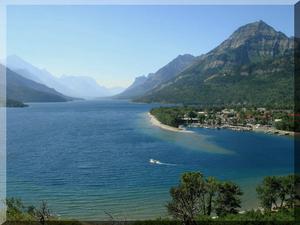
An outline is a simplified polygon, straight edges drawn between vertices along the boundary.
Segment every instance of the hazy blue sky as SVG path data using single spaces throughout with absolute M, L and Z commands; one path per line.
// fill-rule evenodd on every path
M 158 69 L 180 54 L 189 53 L 195 55 L 205 53 L 219 44 L 241 25 L 259 20 L 263 20 L 278 30 L 283 32 L 289 36 L 293 36 L 293 6 L 181 6 L 109 6 L 99 5 L 97 6 L 9 6 L 7 12 L 7 55 L 16 54 L 38 67 L 45 68 L 56 76 L 64 75 L 85 75 L 93 77 L 102 85 L 110 86 L 128 86 L 136 76 L 145 75 Z

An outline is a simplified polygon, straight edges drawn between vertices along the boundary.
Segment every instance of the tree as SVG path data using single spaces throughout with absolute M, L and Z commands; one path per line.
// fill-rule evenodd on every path
M 203 206 L 204 202 L 202 197 L 205 191 L 205 182 L 204 178 L 202 174 L 197 172 L 190 172 L 188 173 L 184 173 L 181 178 L 180 184 L 176 187 L 172 187 L 170 191 L 170 196 L 171 194 L 172 200 L 167 205 L 168 212 L 175 218 L 183 221 L 185 225 L 195 224 L 195 219 L 201 210 L 203 210 Z
M 193 118 L 197 117 L 197 113 L 193 111 L 189 111 L 187 114 L 187 115 L 189 118 Z
M 162 123 L 170 126 L 177 127 L 182 124 L 181 118 L 182 116 L 179 109 L 178 108 L 166 107 L 165 108 L 161 107 L 159 108 L 155 108 L 151 109 L 150 113 L 158 120 Z
M 223 125 L 222 124 L 221 118 L 217 118 L 217 120 L 216 124 L 219 126 Z
M 300 181 L 300 177 L 296 175 L 289 175 L 287 176 L 282 178 L 283 188 L 286 195 L 285 200 L 285 204 L 287 208 L 294 208 L 297 201 L 299 202 L 300 200 L 299 189 Z
M 280 122 L 276 122 L 275 125 L 276 129 L 283 130 L 294 131 L 295 129 L 295 121 L 293 117 L 286 114 L 287 115 L 285 115 L 281 117 L 281 121 Z
M 207 196 L 206 198 L 207 206 L 206 210 L 205 215 L 210 216 L 212 212 L 213 208 L 213 199 L 216 195 L 218 190 L 219 182 L 213 177 L 208 177 L 206 181 L 206 188 Z
M 199 122 L 202 124 L 205 122 L 206 116 L 202 114 L 199 114 L 198 117 Z
M 279 177 L 271 176 L 265 177 L 262 183 L 257 188 L 257 192 L 260 203 L 263 208 L 268 211 L 272 210 L 274 208 L 278 209 L 283 208 L 293 208 L 296 202 L 300 197 L 296 192 L 296 187 L 299 183 L 299 177 L 294 175 L 290 175 L 286 176 Z
M 35 207 L 32 206 L 26 207 L 23 203 L 21 199 L 13 198 L 8 198 L 7 200 L 6 198 L 7 216 L 7 220 L 10 221 L 26 221 L 35 219 L 31 213 L 32 212 L 31 209 Z
M 179 186 L 171 188 L 170 192 L 172 199 L 167 205 L 168 212 L 176 219 L 183 221 L 186 225 L 195 224 L 195 218 L 207 218 L 215 211 L 220 217 L 229 213 L 237 213 L 240 206 L 240 196 L 242 193 L 236 184 L 229 182 L 222 183 L 213 177 L 204 178 L 203 174 L 196 172 L 190 172 L 182 175 Z
M 215 204 L 215 210 L 217 215 L 220 216 L 224 216 L 228 214 L 234 214 L 238 213 L 238 209 L 241 207 L 241 201 L 240 196 L 243 194 L 240 189 L 239 186 L 231 182 L 223 182 L 218 185 L 218 192 Z
M 256 190 L 260 201 L 260 205 L 266 210 L 271 210 L 274 204 L 276 208 L 277 206 L 277 202 L 278 194 L 277 192 L 280 186 L 278 180 L 275 176 L 267 176 L 269 177 L 265 177 L 262 183 L 262 184 L 259 185 Z
M 41 206 L 37 209 L 35 209 L 35 213 L 34 213 L 37 219 L 41 224 L 41 225 L 45 225 L 47 220 L 49 220 L 51 217 L 50 209 L 48 207 L 47 203 L 44 201 L 42 201 Z
M 6 198 L 7 214 L 7 219 L 10 220 L 22 220 L 23 216 L 23 214 L 25 207 L 20 199 L 12 198 L 8 198 L 7 200 Z

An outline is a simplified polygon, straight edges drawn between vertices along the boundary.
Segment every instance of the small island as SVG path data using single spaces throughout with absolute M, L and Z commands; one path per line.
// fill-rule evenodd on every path
M 229 129 L 239 131 L 255 131 L 273 134 L 284 135 L 294 135 L 294 131 L 299 127 L 299 123 L 294 120 L 294 115 L 292 109 L 270 109 L 263 107 L 234 107 L 230 108 L 222 107 L 206 108 L 190 106 L 177 106 L 175 107 L 164 107 L 154 108 L 150 110 L 151 121 L 158 120 L 153 124 L 159 126 L 164 129 L 168 128 L 168 130 L 177 131 L 186 131 L 184 127 L 195 127 L 221 129 Z

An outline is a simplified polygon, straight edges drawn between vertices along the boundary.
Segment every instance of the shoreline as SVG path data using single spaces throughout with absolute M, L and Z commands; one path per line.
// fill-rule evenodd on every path
M 190 126 L 196 128 L 216 129 L 227 129 L 235 131 L 239 131 L 246 132 L 244 131 L 253 132 L 268 134 L 282 136 L 299 136 L 299 133 L 291 131 L 278 130 L 278 129 L 271 127 L 259 126 L 261 127 L 255 127 L 254 125 L 250 128 L 251 127 L 237 126 L 233 126 L 229 125 L 225 126 L 218 126 L 200 125 L 202 126 L 196 125 L 198 126 Z
M 299 133 L 291 132 L 293 131 L 288 131 L 278 130 L 274 128 L 270 128 L 260 127 L 259 128 L 253 127 L 251 129 L 237 126 L 238 127 L 233 127 L 227 126 L 229 127 L 222 126 L 224 127 L 219 127 L 219 129 L 228 129 L 236 131 L 244 131 L 261 133 L 274 135 L 283 136 L 294 136 L 299 135 Z M 184 128 L 178 128 L 163 124 L 153 115 L 149 112 L 146 114 L 148 114 L 150 121 L 151 124 L 164 130 L 175 132 L 190 133 L 194 133 L 193 131 L 187 130 Z M 198 127 L 200 128 L 215 129 L 218 127 L 200 126 Z M 198 126 L 193 126 L 196 127 Z
M 257 127 L 253 127 L 252 131 L 260 133 L 276 135 L 281 136 L 293 136 L 291 137 L 299 135 L 299 133 L 291 131 L 277 130 L 279 129 L 273 128 L 269 128 L 261 127 L 255 128 Z
M 164 130 L 166 130 L 174 132 L 191 133 L 195 133 L 192 131 L 190 131 L 183 128 L 178 128 L 167 125 L 166 125 L 162 123 L 153 115 L 149 112 L 146 114 L 148 114 L 150 121 L 151 124 Z

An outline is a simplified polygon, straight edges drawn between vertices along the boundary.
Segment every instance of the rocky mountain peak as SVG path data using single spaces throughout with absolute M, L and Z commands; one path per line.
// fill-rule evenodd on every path
M 235 49 L 241 47 L 245 45 L 255 47 L 253 46 L 258 46 L 262 51 L 268 50 L 268 54 L 273 52 L 273 50 L 277 52 L 283 52 L 287 49 L 292 48 L 292 40 L 287 37 L 286 35 L 281 32 L 276 31 L 275 29 L 263 21 L 261 20 L 255 22 L 244 25 L 239 28 L 226 40 L 217 48 L 214 50 L 222 51 L 226 49 Z

